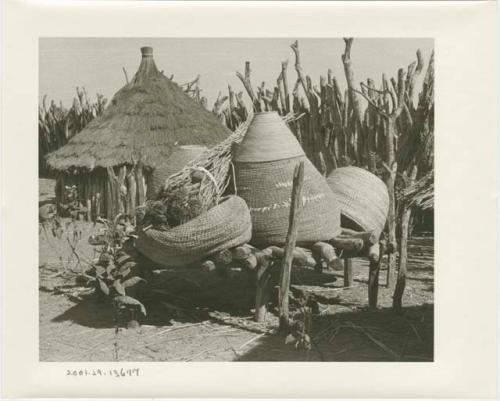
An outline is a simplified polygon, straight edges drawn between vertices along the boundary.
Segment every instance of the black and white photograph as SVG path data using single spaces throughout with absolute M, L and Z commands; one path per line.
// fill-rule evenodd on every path
M 39 38 L 38 176 L 39 240 L 39 360 L 47 362 L 131 361 L 140 362 L 218 361 L 433 362 L 434 356 L 434 58 L 433 38 L 93 38 Z

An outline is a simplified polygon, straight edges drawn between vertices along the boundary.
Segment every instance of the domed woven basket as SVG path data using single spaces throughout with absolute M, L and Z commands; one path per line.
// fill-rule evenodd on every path
M 326 179 L 340 207 L 342 216 L 342 226 L 348 228 L 363 231 L 373 230 L 378 237 L 383 230 L 387 219 L 389 206 L 389 196 L 385 183 L 375 175 L 364 169 L 352 166 L 335 169 Z
M 185 145 L 176 147 L 170 157 L 168 157 L 162 165 L 153 170 L 148 188 L 148 199 L 155 199 L 160 191 L 164 186 L 167 178 L 181 170 L 189 162 L 197 157 L 208 148 L 204 146 L 196 145 Z
M 340 210 L 337 206 L 335 199 L 325 180 L 307 158 L 295 137 L 276 112 L 256 113 L 241 144 L 237 148 L 234 160 L 236 176 L 235 180 L 238 193 L 248 204 L 252 220 L 252 243 L 259 246 L 270 245 L 284 245 L 288 231 L 293 175 L 295 167 L 300 161 L 304 161 L 304 183 L 302 191 L 303 208 L 298 223 L 297 245 L 304 245 L 331 239 L 340 233 Z
M 237 196 L 230 196 L 203 214 L 185 224 L 173 228 L 166 231 L 151 229 L 139 232 L 135 245 L 139 251 L 153 261 L 163 266 L 173 267 L 184 266 L 200 260 L 204 257 L 216 252 L 243 244 L 251 240 L 252 227 L 249 210 L 244 200 Z

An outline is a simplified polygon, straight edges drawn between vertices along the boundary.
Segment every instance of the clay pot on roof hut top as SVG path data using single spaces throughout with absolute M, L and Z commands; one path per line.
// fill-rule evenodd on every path
M 47 162 L 50 168 L 59 173 L 56 194 L 60 202 L 64 185 L 77 185 L 81 199 L 88 200 L 99 198 L 101 202 L 96 206 L 104 216 L 112 217 L 119 213 L 132 214 L 136 206 L 144 202 L 152 171 L 157 167 L 165 165 L 165 161 L 180 147 L 185 145 L 211 146 L 227 137 L 231 133 L 215 117 L 183 92 L 179 86 L 161 73 L 157 68 L 153 58 L 153 51 L 151 47 L 141 47 L 142 58 L 139 68 L 132 80 L 115 94 L 109 106 L 101 116 L 92 121 L 63 147 L 47 155 Z
M 294 168 L 300 161 L 304 161 L 304 182 L 302 192 L 303 207 L 298 224 L 297 245 L 306 245 L 331 239 L 340 233 L 340 212 L 332 193 L 325 180 L 308 159 L 294 135 L 276 112 L 255 113 L 255 115 L 242 142 L 237 146 L 234 158 L 238 195 L 246 201 L 251 211 L 253 233 L 252 242 L 258 245 L 281 245 L 285 243 L 289 223 L 290 203 Z

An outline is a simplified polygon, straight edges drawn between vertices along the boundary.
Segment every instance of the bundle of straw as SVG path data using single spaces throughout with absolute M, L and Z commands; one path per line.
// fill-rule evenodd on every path
M 230 184 L 232 177 L 234 182 L 234 174 L 232 174 L 232 156 L 233 146 L 241 142 L 246 133 L 253 116 L 249 115 L 246 121 L 239 125 L 236 129 L 233 134 L 217 145 L 207 150 L 186 165 L 183 169 L 167 178 L 163 189 L 160 193 L 158 199 L 165 200 L 165 195 L 181 188 L 198 187 L 197 192 L 202 205 L 202 209 L 205 211 L 218 204 L 220 198 L 224 193 Z M 297 119 L 293 112 L 283 117 L 284 122 L 288 123 Z
M 158 229 L 168 229 L 191 220 L 195 217 L 206 212 L 218 204 L 222 196 L 232 181 L 235 188 L 227 192 L 236 194 L 236 186 L 234 182 L 234 174 L 232 162 L 234 145 L 240 143 L 245 135 L 252 119 L 253 115 L 249 115 L 246 121 L 237 127 L 233 134 L 217 145 L 203 152 L 179 171 L 167 178 L 164 185 L 155 200 L 147 201 L 144 209 L 145 215 L 138 223 L 141 227 L 151 225 Z M 300 117 L 292 113 L 282 117 L 286 124 Z M 154 220 L 162 223 L 154 225 Z

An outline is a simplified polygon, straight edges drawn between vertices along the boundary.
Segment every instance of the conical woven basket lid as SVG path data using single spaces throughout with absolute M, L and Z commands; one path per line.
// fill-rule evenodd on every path
M 237 162 L 263 162 L 283 160 L 304 155 L 304 151 L 292 132 L 277 112 L 264 112 L 255 114 L 251 122 L 243 140 L 236 148 L 234 160 Z

